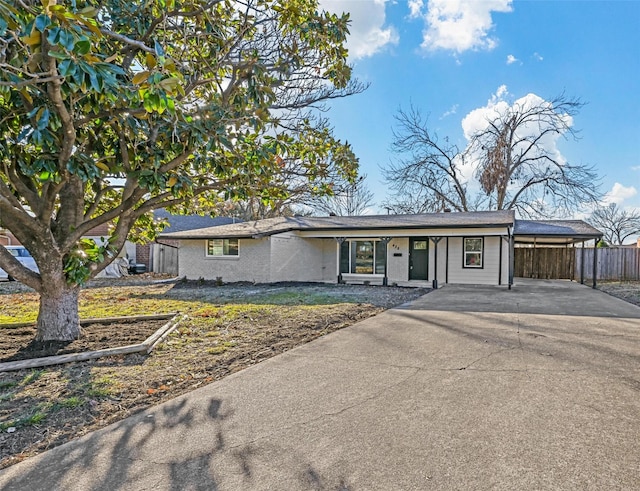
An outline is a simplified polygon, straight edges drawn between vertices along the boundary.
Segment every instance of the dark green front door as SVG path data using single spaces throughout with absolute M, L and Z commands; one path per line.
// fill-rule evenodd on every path
M 428 250 L 429 242 L 428 238 L 410 238 L 409 249 L 409 280 L 428 280 L 428 260 L 429 254 Z

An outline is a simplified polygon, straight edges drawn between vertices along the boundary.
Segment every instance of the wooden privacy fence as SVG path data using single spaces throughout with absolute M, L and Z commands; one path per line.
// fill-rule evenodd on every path
M 576 256 L 574 248 L 553 248 L 549 247 L 545 248 L 518 248 L 514 248 L 515 256 L 515 262 L 514 275 L 518 277 L 548 279 L 572 279 L 575 271 Z
M 518 277 L 548 279 L 573 279 L 580 282 L 581 277 L 582 265 L 584 265 L 584 280 L 591 280 L 593 276 L 593 263 L 594 251 L 593 247 L 584 248 L 579 247 L 573 248 L 555 247 L 523 248 L 517 247 L 515 251 L 515 262 L 514 275 Z M 599 248 L 597 251 L 596 280 L 640 281 L 640 248 L 620 247 L 611 247 L 609 248 Z
M 596 270 L 597 274 L 596 279 L 601 280 L 636 281 L 640 280 L 640 248 L 634 247 L 610 247 L 597 249 L 597 266 Z M 594 248 L 584 248 L 584 277 L 589 279 L 593 278 L 593 262 Z M 580 278 L 580 270 L 582 262 L 581 256 L 582 252 L 581 248 L 575 248 L 576 262 L 576 279 Z
M 169 274 L 173 276 L 178 276 L 178 247 L 157 243 L 153 245 L 153 272 L 158 273 Z

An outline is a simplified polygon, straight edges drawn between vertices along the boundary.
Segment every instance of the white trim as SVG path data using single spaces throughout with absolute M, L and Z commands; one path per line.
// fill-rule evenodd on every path
M 462 248 L 463 256 L 463 260 L 462 265 L 463 269 L 484 269 L 484 261 L 485 237 L 472 236 L 470 237 L 463 237 Z M 467 251 L 466 246 L 467 240 L 481 240 L 481 251 Z M 479 254 L 480 258 L 480 264 L 473 264 L 469 265 L 466 260 L 467 254 Z
M 209 238 L 204 240 L 205 252 L 205 259 L 236 259 L 240 257 L 240 239 L 228 238 Z M 232 255 L 234 254 L 225 254 L 219 255 L 213 254 L 209 254 L 209 249 L 208 245 L 209 241 L 214 241 L 217 240 L 223 241 L 223 251 L 224 249 L 224 241 L 237 240 L 237 246 L 238 254 Z
M 336 236 L 343 237 L 347 239 L 364 240 L 371 239 L 371 237 L 388 237 L 395 238 L 445 236 L 455 237 L 491 236 L 505 235 L 509 227 L 505 226 L 487 227 L 457 227 L 439 228 L 405 229 L 400 228 L 394 229 L 375 229 L 353 230 L 349 229 L 331 230 L 326 231 L 322 230 L 312 231 L 300 230 L 288 232 L 303 238 L 335 238 Z
M 357 237 L 344 239 L 349 243 L 349 271 L 342 273 L 343 277 L 348 274 L 351 275 L 361 275 L 369 277 L 377 277 L 384 278 L 384 274 L 376 273 L 377 260 L 376 253 L 377 243 L 382 242 L 382 238 L 373 238 L 369 237 L 365 238 Z M 373 273 L 351 273 L 352 265 L 352 257 L 351 244 L 354 242 L 373 242 Z M 339 245 L 338 250 L 338 275 L 340 273 L 341 248 Z M 388 251 L 385 249 L 385 263 L 388 267 Z

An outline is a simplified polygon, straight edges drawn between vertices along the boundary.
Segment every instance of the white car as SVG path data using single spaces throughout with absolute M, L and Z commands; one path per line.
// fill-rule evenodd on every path
M 36 272 L 39 272 L 38 266 L 33 258 L 27 249 L 23 246 L 0 246 L 0 247 L 4 247 L 21 263 L 28 268 Z M 7 280 L 12 281 L 15 279 L 10 276 L 0 267 L 0 280 Z

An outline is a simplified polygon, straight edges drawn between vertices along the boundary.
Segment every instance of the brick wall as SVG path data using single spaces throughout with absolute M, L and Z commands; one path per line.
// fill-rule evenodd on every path
M 179 276 L 183 276 L 189 279 L 196 279 L 214 280 L 220 277 L 225 282 L 246 281 L 260 283 L 270 282 L 270 241 L 268 237 L 259 239 L 239 239 L 239 255 L 235 257 L 206 257 L 206 239 L 188 240 L 180 241 L 179 266 Z
M 108 237 L 109 233 L 108 227 L 109 227 L 107 223 L 100 225 L 90 230 L 86 235 L 89 236 L 97 236 Z
M 135 258 L 137 264 L 146 264 L 146 271 L 148 272 L 152 270 L 152 265 L 150 260 L 151 258 L 151 250 L 152 244 L 146 244 L 142 245 L 140 244 L 136 244 L 136 260 Z
M 0 229 L 0 245 L 21 245 L 19 241 L 16 238 L 11 232 L 5 229 Z
M 281 234 L 271 237 L 271 271 L 270 282 L 289 281 L 321 282 L 325 280 L 325 271 L 328 266 L 325 260 L 324 248 L 325 242 L 335 243 L 335 239 L 303 239 L 291 234 Z M 335 277 L 335 272 L 331 271 L 331 278 Z

